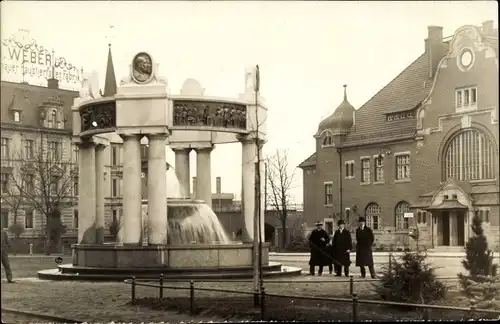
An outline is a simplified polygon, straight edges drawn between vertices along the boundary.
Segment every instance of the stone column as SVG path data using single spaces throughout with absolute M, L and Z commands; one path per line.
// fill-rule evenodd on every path
M 97 145 L 95 149 L 95 161 L 96 191 L 96 244 L 104 244 L 105 217 L 105 202 L 104 198 L 105 194 L 104 187 L 104 159 L 105 145 Z
M 148 136 L 149 147 L 148 166 L 148 185 L 147 189 L 148 193 L 148 245 L 160 245 L 167 244 L 167 229 L 168 225 L 167 212 L 166 167 L 166 159 L 165 155 L 167 134 L 155 134 Z
M 189 154 L 191 150 L 190 148 L 180 148 L 178 149 L 173 149 L 175 156 L 175 172 L 180 184 L 180 193 L 181 197 L 186 198 L 190 198 L 190 163 Z M 170 195 L 175 194 L 173 193 L 169 193 Z
M 256 198 L 255 191 L 257 155 L 257 144 L 254 139 L 246 139 L 242 141 L 242 191 L 243 211 L 244 225 L 242 231 L 242 238 L 244 242 L 252 242 L 254 235 L 255 206 Z M 261 226 L 261 234 L 262 240 L 264 243 L 265 216 L 264 214 L 265 206 L 264 188 L 265 184 L 264 163 L 262 160 L 260 164 L 261 186 L 261 200 L 260 204 Z
M 449 211 L 449 223 L 450 229 L 449 233 L 450 237 L 450 246 L 457 246 L 458 244 L 458 219 L 457 212 L 453 211 Z
M 123 212 L 122 227 L 123 225 L 122 240 L 123 244 L 134 245 L 142 245 L 142 232 L 141 189 L 141 168 L 140 145 L 140 135 L 122 135 L 124 152 L 123 155 L 123 191 L 122 195 L 123 205 Z
M 210 156 L 213 146 L 208 148 L 202 148 L 196 149 L 197 157 L 197 178 L 196 199 L 204 200 L 207 205 L 211 207 L 212 205 L 211 175 L 211 156 Z
M 83 143 L 79 144 L 79 190 L 78 213 L 78 244 L 94 244 L 96 240 L 96 169 L 95 143 Z

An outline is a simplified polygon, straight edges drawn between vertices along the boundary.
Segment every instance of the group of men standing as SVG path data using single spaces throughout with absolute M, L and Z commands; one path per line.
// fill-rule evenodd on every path
M 331 239 L 329 234 L 323 228 L 323 222 L 316 222 L 316 229 L 312 231 L 309 237 L 309 243 L 311 250 L 311 255 L 309 263 L 310 267 L 309 275 L 315 275 L 315 266 L 319 266 L 318 275 L 322 275 L 324 266 L 328 266 L 331 275 L 335 269 L 335 276 L 341 276 L 343 267 L 345 277 L 349 275 L 349 268 L 351 264 L 350 255 L 352 248 L 352 240 L 350 232 L 346 229 L 344 220 L 338 220 L 338 228 Z M 365 217 L 358 217 L 359 226 L 356 230 L 356 266 L 360 267 L 361 276 L 363 279 L 366 275 L 366 271 L 365 267 L 368 267 L 371 277 L 376 278 L 373 261 L 372 248 L 374 241 L 373 231 L 365 225 Z

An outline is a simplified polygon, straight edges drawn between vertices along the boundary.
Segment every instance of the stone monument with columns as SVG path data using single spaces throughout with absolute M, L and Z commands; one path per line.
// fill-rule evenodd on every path
M 79 203 L 78 244 L 73 245 L 73 264 L 58 265 L 58 269 L 40 271 L 38 277 L 48 279 L 74 278 L 85 279 L 122 279 L 134 275 L 138 277 L 157 277 L 161 273 L 167 278 L 204 278 L 248 277 L 252 276 L 253 254 L 253 239 L 257 150 L 265 142 L 267 109 L 264 100 L 249 84 L 255 73 L 254 67 L 245 71 L 245 92 L 235 99 L 208 96 L 198 81 L 189 78 L 185 81 L 179 95 L 169 94 L 166 80 L 159 76 L 158 65 L 150 53 L 142 51 L 132 58 L 128 75 L 116 86 L 110 48 L 105 88 L 102 96 L 98 95 L 95 75 L 85 77 L 79 99 L 75 99 L 73 108 L 74 142 L 79 145 Z M 169 211 L 180 204 L 185 205 L 205 204 L 211 207 L 211 153 L 217 144 L 240 142 L 242 146 L 242 159 L 243 241 L 220 244 L 169 244 Z M 118 243 L 104 243 L 104 148 L 110 144 L 109 133 L 118 134 L 123 143 L 123 210 Z M 141 141 L 148 143 L 147 192 L 147 241 L 143 237 L 141 178 Z M 300 274 L 301 269 L 283 266 L 269 261 L 269 244 L 262 244 L 262 253 L 264 276 Z M 180 184 L 180 191 L 174 199 L 167 191 L 166 152 L 168 146 L 175 152 L 175 174 Z M 196 151 L 196 200 L 190 200 L 190 178 L 189 155 L 191 151 Z M 113 80 L 108 80 L 108 73 Z

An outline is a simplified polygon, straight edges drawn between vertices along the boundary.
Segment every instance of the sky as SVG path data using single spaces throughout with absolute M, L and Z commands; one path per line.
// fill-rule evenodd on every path
M 171 94 L 179 94 L 183 82 L 189 78 L 197 79 L 206 90 L 204 95 L 235 98 L 244 91 L 244 69 L 259 63 L 261 79 L 261 93 L 268 107 L 268 141 L 265 146 L 265 154 L 273 154 L 277 149 L 286 150 L 291 173 L 295 179 L 291 195 L 296 204 L 302 203 L 302 171 L 295 167 L 315 151 L 314 135 L 321 120 L 331 114 L 343 99 L 343 84 L 347 84 L 348 99 L 353 106 L 358 108 L 422 54 L 428 25 L 444 26 L 444 36 L 452 36 L 455 30 L 464 25 L 478 25 L 487 20 L 494 20 L 497 27 L 498 6 L 496 1 L 455 1 L 371 2 L 229 1 L 139 1 L 63 1 L 2 1 L 1 6 L 1 39 L 6 38 L 21 28 L 29 30 L 31 35 L 39 44 L 56 51 L 56 56 L 63 56 L 73 64 L 83 67 L 86 72 L 97 71 L 103 88 L 108 47 L 111 41 L 115 70 L 118 81 L 128 73 L 128 66 L 136 53 L 143 51 L 150 53 L 159 65 L 160 75 L 166 77 Z M 215 177 L 222 176 L 222 191 L 241 196 L 241 144 L 217 145 L 212 154 L 212 185 L 215 192 Z M 191 174 L 195 177 L 195 152 L 191 156 Z M 174 163 L 174 154 L 169 150 L 166 157 L 169 163 Z

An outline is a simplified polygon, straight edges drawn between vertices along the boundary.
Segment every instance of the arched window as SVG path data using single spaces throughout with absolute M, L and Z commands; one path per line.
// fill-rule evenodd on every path
M 404 201 L 400 201 L 396 206 L 395 210 L 396 228 L 398 230 L 405 230 L 409 228 L 409 218 L 404 218 L 404 213 L 408 213 L 410 211 L 410 207 L 408 203 Z
M 445 151 L 443 160 L 444 166 L 444 180 L 451 178 L 461 181 L 490 179 L 494 179 L 494 146 L 485 134 L 475 129 L 470 129 L 459 133 L 450 141 Z
M 379 229 L 379 219 L 381 211 L 381 210 L 378 204 L 374 203 L 371 203 L 365 208 L 366 225 L 367 226 L 375 230 Z
M 50 118 L 51 126 L 52 127 L 57 127 L 57 114 L 56 110 L 52 110 Z
M 14 113 L 14 121 L 16 122 L 20 122 L 20 112 L 16 111 Z
M 327 133 L 324 138 L 322 144 L 322 146 L 332 146 L 333 144 L 333 140 L 332 136 L 328 133 Z

